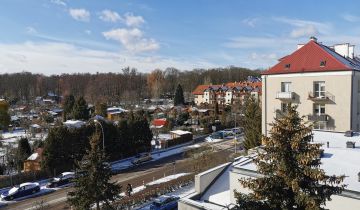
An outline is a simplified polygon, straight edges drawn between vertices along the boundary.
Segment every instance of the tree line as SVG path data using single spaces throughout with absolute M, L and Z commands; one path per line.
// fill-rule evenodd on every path
M 125 68 L 116 73 L 100 73 L 92 74 L 88 73 L 66 74 L 48 76 L 40 74 L 34 74 L 27 72 L 0 75 L 0 98 L 4 98 L 13 103 L 19 101 L 29 102 L 38 96 L 46 96 L 49 92 L 62 96 L 72 94 L 76 97 L 82 96 L 91 103 L 95 103 L 99 101 L 105 101 L 111 103 L 118 103 L 119 101 L 129 103 L 135 103 L 144 98 L 158 97 L 173 94 L 178 84 L 181 84 L 185 93 L 190 93 L 198 84 L 220 84 L 232 81 L 239 81 L 244 80 L 249 76 L 259 76 L 260 70 L 253 71 L 248 68 L 232 67 L 207 69 L 196 69 L 189 71 L 181 71 L 175 68 L 168 68 L 164 70 L 157 69 L 149 73 L 142 73 L 134 68 Z

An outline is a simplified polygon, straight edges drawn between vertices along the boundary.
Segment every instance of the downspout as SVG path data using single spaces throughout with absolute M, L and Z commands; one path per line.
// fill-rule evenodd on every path
M 353 105 L 354 101 L 353 103 L 354 97 L 353 98 L 354 89 L 353 91 L 354 87 L 354 77 L 355 72 L 356 71 L 352 70 L 351 79 L 351 102 L 350 106 L 351 104 L 350 109 L 350 129 L 348 130 L 354 130 L 353 127 Z

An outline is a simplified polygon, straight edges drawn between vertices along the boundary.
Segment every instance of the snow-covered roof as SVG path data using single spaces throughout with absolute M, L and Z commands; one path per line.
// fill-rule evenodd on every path
M 66 120 L 68 121 L 64 122 L 64 126 L 65 125 L 68 127 L 79 128 L 87 123 L 83 122 L 85 121 L 77 120 Z
M 171 131 L 169 132 L 180 136 L 183 135 L 190 134 L 192 133 L 188 131 L 178 130 L 173 130 L 175 131 Z
M 322 149 L 324 150 L 324 154 L 321 160 L 322 164 L 320 167 L 325 170 L 326 175 L 345 175 L 344 183 L 348 186 L 344 189 L 360 192 L 360 183 L 358 180 L 358 174 L 360 171 L 359 163 L 360 157 L 360 133 L 355 133 L 353 137 L 345 137 L 343 133 L 328 132 L 318 131 L 313 131 L 313 139 L 315 143 L 323 143 Z M 249 158 L 246 162 L 238 163 L 233 167 L 237 168 L 249 170 L 256 171 L 256 165 Z M 346 142 L 348 141 L 355 142 L 355 148 L 346 148 Z M 329 142 L 329 148 L 327 148 L 327 142 Z
M 33 153 L 32 155 L 27 158 L 27 160 L 36 160 L 38 157 L 38 153 Z
M 41 128 L 41 126 L 37 124 L 33 124 L 31 125 L 30 126 L 30 127 L 37 128 Z
M 110 113 L 114 113 L 112 114 L 116 113 L 119 113 L 126 112 L 128 111 L 120 107 L 110 107 L 112 108 L 107 108 L 107 112 Z

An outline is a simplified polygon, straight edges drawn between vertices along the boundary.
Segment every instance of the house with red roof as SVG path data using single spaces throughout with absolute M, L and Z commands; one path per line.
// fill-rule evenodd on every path
M 262 131 L 264 135 L 269 135 L 270 125 L 275 117 L 279 117 L 286 112 L 287 103 L 298 105 L 298 110 L 301 116 L 306 116 L 306 120 L 314 122 L 314 129 L 330 131 L 343 132 L 350 130 L 356 131 L 360 131 L 360 59 L 354 55 L 354 50 L 355 46 L 348 43 L 331 46 L 327 46 L 317 41 L 316 37 L 311 37 L 308 43 L 298 45 L 298 49 L 291 54 L 281 58 L 277 64 L 262 73 Z
M 201 85 L 197 86 L 195 90 L 192 92 L 194 96 L 194 101 L 197 106 L 199 106 L 202 104 L 214 104 L 216 103 L 224 105 L 230 105 L 238 101 L 240 101 L 247 95 L 252 95 L 257 99 L 261 100 L 261 82 L 260 78 L 249 77 L 247 81 L 237 82 L 232 82 L 220 85 Z

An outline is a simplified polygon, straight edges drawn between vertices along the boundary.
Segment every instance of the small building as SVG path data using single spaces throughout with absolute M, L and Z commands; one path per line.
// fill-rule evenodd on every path
M 107 108 L 107 119 L 112 121 L 116 121 L 120 120 L 123 115 L 128 111 L 124 109 L 119 107 L 110 107 L 112 108 Z
M 192 138 L 192 133 L 188 131 L 178 130 L 173 130 L 175 131 L 170 131 L 171 137 L 173 139 L 182 137 L 187 136 L 191 136 Z
M 30 156 L 24 162 L 24 172 L 32 172 L 41 170 L 41 164 L 43 156 L 43 150 L 42 148 L 38 148 L 35 153 L 34 153 Z
M 163 118 L 159 119 L 154 119 L 152 122 L 151 128 L 154 128 L 159 129 L 163 128 L 167 126 L 168 122 L 166 118 Z

